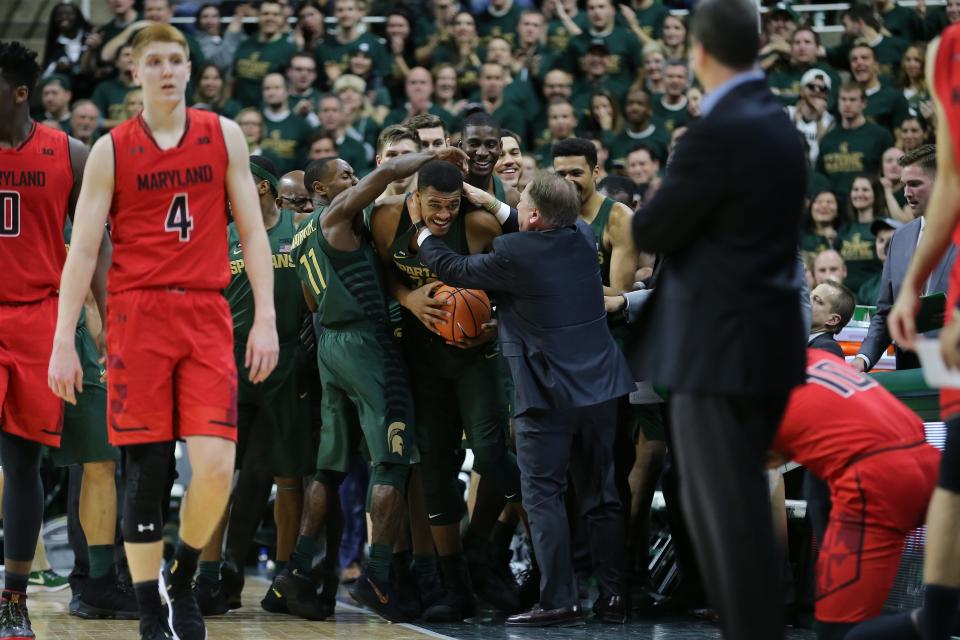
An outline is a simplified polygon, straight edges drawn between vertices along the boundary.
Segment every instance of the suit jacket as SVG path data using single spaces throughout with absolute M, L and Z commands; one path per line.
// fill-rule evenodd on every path
M 508 233 L 495 239 L 491 253 L 465 256 L 453 252 L 438 237 L 427 237 L 420 249 L 420 260 L 445 283 L 456 286 L 489 290 L 496 294 L 501 352 L 510 367 L 515 388 L 514 414 L 519 415 L 530 409 L 562 409 L 594 405 L 627 394 L 636 388 L 624 357 L 614 342 L 607 325 L 599 266 L 595 246 L 577 226 L 547 231 Z
M 892 341 L 887 324 L 887 317 L 898 295 L 916 248 L 921 228 L 921 219 L 917 218 L 896 231 L 887 246 L 887 258 L 883 268 L 877 302 L 877 310 L 871 319 L 867 334 L 858 352 L 868 358 L 871 368 L 875 365 Z M 949 249 L 933 272 L 929 281 L 929 293 L 947 291 L 950 273 L 956 253 L 956 246 L 951 244 Z M 898 346 L 895 350 L 896 369 L 920 368 L 919 360 L 915 353 L 901 350 Z M 935 336 L 937 332 L 931 332 L 927 335 Z
M 845 358 L 842 348 L 835 338 L 834 334 L 824 333 L 820 333 L 812 340 L 808 340 L 808 347 L 824 350 L 841 358 Z
M 803 382 L 807 328 L 802 325 L 797 257 L 798 235 L 804 200 L 807 169 L 800 141 L 781 105 L 760 79 L 739 85 L 721 99 L 708 114 L 692 124 L 678 143 L 658 192 L 633 218 L 633 236 L 640 251 L 664 254 L 662 273 L 628 346 L 637 376 L 684 393 L 729 394 L 784 392 Z

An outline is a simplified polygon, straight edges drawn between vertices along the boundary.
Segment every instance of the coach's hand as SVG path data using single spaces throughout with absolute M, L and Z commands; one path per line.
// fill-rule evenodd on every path
M 919 296 L 908 283 L 904 283 L 893 307 L 890 311 L 887 320 L 891 338 L 903 349 L 915 351 L 916 331 L 915 320 L 920 307 Z
M 447 341 L 446 344 L 465 349 L 469 349 L 487 343 L 496 337 L 498 329 L 498 322 L 495 318 L 481 325 L 481 333 L 477 336 L 472 338 L 464 336 L 458 341 Z
M 435 322 L 446 322 L 451 314 L 443 309 L 452 302 L 448 299 L 440 300 L 432 297 L 435 289 L 443 284 L 438 281 L 429 283 L 410 292 L 403 301 L 404 306 L 433 333 L 438 333 Z
M 249 371 L 249 378 L 252 383 L 256 384 L 265 380 L 272 372 L 277 364 L 279 356 L 279 346 L 275 320 L 256 317 L 249 333 L 246 347 L 245 364 Z
M 83 373 L 74 340 L 60 342 L 55 339 L 48 369 L 48 384 L 53 393 L 60 398 L 71 404 L 76 405 L 76 393 L 82 393 L 83 381 Z
M 463 185 L 463 194 L 471 204 L 481 207 L 489 211 L 493 204 L 498 202 L 497 199 L 486 191 L 464 182 Z

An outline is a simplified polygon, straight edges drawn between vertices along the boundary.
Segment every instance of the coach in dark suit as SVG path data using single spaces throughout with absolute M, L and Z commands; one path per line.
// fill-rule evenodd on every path
M 571 471 L 581 516 L 587 521 L 593 565 L 599 584 L 598 614 L 608 621 L 622 622 L 626 615 L 623 588 L 624 521 L 614 479 L 613 448 L 617 399 L 636 388 L 626 362 L 607 329 L 601 278 L 590 228 L 578 224 L 579 198 L 573 185 L 556 176 L 541 172 L 528 185 L 510 221 L 502 214 L 501 223 L 518 221 L 520 231 L 495 238 L 491 253 L 467 256 L 454 253 L 420 221 L 418 212 L 411 210 L 411 219 L 419 226 L 420 260 L 446 284 L 493 291 L 497 298 L 501 353 L 508 362 L 514 383 L 518 462 L 521 470 L 523 503 L 528 515 L 541 576 L 539 607 L 509 618 L 506 624 L 530 626 L 564 625 L 582 622 L 564 501 L 567 471 Z
M 853 365 L 863 371 L 873 368 L 891 343 L 891 337 L 887 322 L 888 314 L 899 293 L 925 224 L 926 205 L 936 177 L 936 150 L 934 145 L 925 145 L 899 158 L 899 162 L 903 168 L 905 191 L 910 207 L 916 218 L 896 231 L 889 242 L 877 300 L 877 312 L 872 316 L 867 335 L 864 339 Z M 929 278 L 924 293 L 946 292 L 952 265 L 956 255 L 956 246 L 952 244 Z M 895 347 L 896 369 L 913 369 L 921 367 L 917 354 Z M 935 337 L 938 332 L 931 332 L 930 336 Z
M 780 562 L 775 546 L 764 462 L 792 388 L 804 380 L 806 328 L 803 324 L 799 300 L 796 251 L 806 183 L 806 168 L 801 144 L 782 108 L 754 66 L 758 51 L 757 10 L 753 0 L 700 0 L 691 24 L 693 66 L 706 92 L 701 116 L 680 139 L 658 192 L 633 218 L 634 237 L 639 250 L 664 255 L 663 272 L 638 324 L 640 375 L 670 389 L 672 440 L 679 468 L 684 508 L 712 605 L 718 610 L 725 637 L 738 640 L 782 638 Z

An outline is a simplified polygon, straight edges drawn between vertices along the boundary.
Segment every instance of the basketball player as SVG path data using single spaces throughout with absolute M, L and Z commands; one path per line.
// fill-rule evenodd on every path
M 402 155 L 383 163 L 358 183 L 351 166 L 338 157 L 311 162 L 304 175 L 318 207 L 296 233 L 293 243 L 295 261 L 309 307 L 316 310 L 324 331 L 317 337 L 317 355 L 322 391 L 322 427 L 316 467 L 318 471 L 307 492 L 300 532 L 290 564 L 277 577 L 272 588 L 285 600 L 289 613 L 309 619 L 324 619 L 334 611 L 334 593 L 319 598 L 310 572 L 316 549 L 315 537 L 326 521 L 338 487 L 348 470 L 349 460 L 360 441 L 352 428 L 350 413 L 356 411 L 372 467 L 368 504 L 372 525 L 370 550 L 367 567 L 352 589 L 350 595 L 389 621 L 407 620 L 390 580 L 391 555 L 406 508 L 404 497 L 410 461 L 418 458 L 412 434 L 406 430 L 412 419 L 412 407 L 403 364 L 393 344 L 387 312 L 386 298 L 372 247 L 368 243 L 361 212 L 393 181 L 410 176 L 435 157 L 460 162 L 464 155 L 457 149 L 444 149 L 437 152 Z
M 134 78 L 143 90 L 143 111 L 95 143 L 77 207 L 73 241 L 60 287 L 61 299 L 48 381 L 55 394 L 73 404 L 82 374 L 71 336 L 94 268 L 94 257 L 109 212 L 115 252 L 107 279 L 111 299 L 107 324 L 109 424 L 111 444 L 123 447 L 125 472 L 124 541 L 140 611 L 141 638 L 203 640 L 207 633 L 190 587 L 200 553 L 223 514 L 232 480 L 235 447 L 237 382 L 229 308 L 221 292 L 230 281 L 224 236 L 227 195 L 230 199 L 256 306 L 243 361 L 254 384 L 264 381 L 275 368 L 278 356 L 270 251 L 250 173 L 246 143 L 239 126 L 212 113 L 186 108 L 184 96 L 191 69 L 186 40 L 173 26 L 156 24 L 141 30 L 133 40 Z M 181 511 L 180 542 L 171 566 L 160 576 L 162 553 L 162 503 L 166 498 L 170 458 L 177 438 L 186 439 L 193 477 Z M 163 615 L 162 594 L 169 616 Z
M 927 66 L 927 83 L 931 86 L 939 123 L 937 141 L 937 179 L 928 203 L 925 229 L 888 320 L 892 338 L 903 348 L 914 350 L 917 338 L 915 320 L 919 307 L 919 297 L 930 275 L 951 243 L 960 243 L 960 142 L 960 105 L 954 100 L 960 90 L 960 59 L 960 27 L 953 26 L 944 31 L 939 43 L 933 43 L 928 51 Z M 944 640 L 949 637 L 951 624 L 960 603 L 960 538 L 956 535 L 960 527 L 960 389 L 942 389 L 940 402 L 941 414 L 948 427 L 939 480 L 928 511 L 924 574 L 924 605 L 919 615 L 913 615 L 913 624 L 925 640 Z M 960 322 L 957 303 L 960 298 L 960 263 L 956 263 L 951 274 L 946 307 L 947 326 L 942 333 L 942 348 L 947 362 L 954 364 L 959 347 L 955 322 Z
M 33 638 L 26 602 L 27 585 L 42 522 L 43 490 L 40 475 L 42 445 L 59 447 L 63 423 L 63 403 L 44 389 L 44 367 L 54 335 L 57 287 L 66 255 L 62 234 L 69 213 L 74 209 L 87 156 L 85 146 L 65 134 L 34 122 L 29 115 L 30 99 L 40 73 L 35 54 L 16 42 L 1 42 L 0 47 L 0 219 L 0 267 L 5 275 L 0 286 L 0 453 L 5 480 L 3 490 L 5 577 L 0 602 L 0 638 Z M 102 276 L 93 283 L 99 310 L 105 309 Z M 97 261 L 99 242 L 91 247 L 91 273 Z M 76 317 L 68 332 L 71 348 L 75 337 Z
M 501 154 L 501 131 L 496 121 L 487 112 L 479 111 L 464 118 L 461 130 L 460 148 L 466 153 L 469 159 L 468 171 L 465 182 L 475 187 L 482 189 L 512 207 L 516 207 L 520 199 L 520 194 L 515 188 L 506 186 L 495 174 L 495 167 Z
M 450 146 L 449 135 L 445 124 L 442 119 L 433 114 L 427 113 L 412 115 L 402 122 L 403 126 L 415 131 L 419 137 L 423 150 L 439 149 L 445 147 Z
M 372 212 L 371 227 L 374 243 L 386 273 L 391 296 L 402 305 L 402 343 L 410 373 L 427 511 L 446 589 L 446 596 L 422 614 L 426 620 L 458 621 L 475 614 L 471 582 L 483 599 L 510 613 L 520 609 L 516 586 L 498 578 L 490 569 L 487 558 L 473 558 L 469 571 L 460 537 L 462 502 L 457 478 L 463 459 L 460 440 L 465 432 L 474 456 L 474 470 L 495 482 L 500 498 L 495 508 L 494 520 L 506 501 L 520 502 L 519 473 L 515 457 L 508 449 L 509 422 L 500 371 L 499 353 L 492 326 L 479 337 L 451 345 L 438 335 L 437 321 L 446 321 L 445 305 L 431 296 L 441 282 L 419 262 L 408 205 L 415 198 L 426 220 L 453 250 L 463 255 L 488 252 L 502 228 L 492 214 L 482 210 L 462 211 L 475 208 L 461 196 L 463 183 L 440 184 L 430 163 L 419 172 L 417 193 L 384 199 Z M 467 539 L 476 538 L 479 547 L 486 548 L 493 522 L 472 522 Z
M 852 369 L 843 359 L 819 349 L 807 349 L 806 383 L 793 391 L 769 456 L 771 468 L 794 459 L 829 484 L 832 508 L 817 562 L 817 592 L 815 610 L 818 640 L 842 640 L 854 625 L 880 614 L 897 574 L 905 536 L 922 524 L 935 483 L 941 454 L 926 442 L 923 422 L 873 379 Z
M 303 373 L 307 361 L 299 343 L 300 330 L 307 311 L 290 251 L 295 230 L 294 212 L 277 208 L 279 186 L 275 166 L 264 156 L 251 156 L 250 167 L 259 198 L 259 206 L 270 243 L 274 272 L 274 295 L 280 351 L 277 367 L 262 384 L 254 385 L 244 380 L 244 349 L 255 312 L 250 282 L 246 272 L 241 243 L 236 224 L 232 222 L 227 229 L 231 279 L 225 293 L 233 317 L 234 353 L 239 373 L 237 467 L 241 469 L 230 515 L 228 546 L 232 569 L 239 569 L 225 598 L 219 597 L 221 548 L 224 528 L 220 526 L 204 550 L 196 586 L 197 599 L 205 615 L 226 613 L 229 606 L 236 607 L 242 588 L 242 566 L 273 483 L 277 486 L 276 510 L 282 517 L 277 518 L 277 563 L 285 566 L 296 539 L 303 501 L 302 478 L 313 472 L 312 439 L 309 407 Z M 268 482 L 249 482 L 248 476 L 261 477 L 266 470 Z M 248 491 L 252 485 L 266 490 Z M 273 600 L 269 590 L 265 599 Z
M 378 137 L 377 146 L 376 164 L 378 165 L 390 158 L 420 151 L 421 143 L 415 131 L 400 125 L 392 125 L 385 128 Z M 385 197 L 402 195 L 408 192 L 415 181 L 415 175 L 391 183 L 376 201 L 381 202 Z

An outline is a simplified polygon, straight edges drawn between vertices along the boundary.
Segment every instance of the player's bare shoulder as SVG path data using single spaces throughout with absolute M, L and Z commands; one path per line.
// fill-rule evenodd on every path
M 385 197 L 375 205 L 371 211 L 369 224 L 375 247 L 380 255 L 385 255 L 389 253 L 389 247 L 395 238 L 395 236 L 406 198 L 405 194 Z
M 634 213 L 630 208 L 618 202 L 612 207 L 609 220 L 609 226 L 613 243 L 626 242 L 632 242 L 632 231 L 631 224 Z
M 505 196 L 506 202 L 510 207 L 516 208 L 519 203 L 521 198 L 521 194 L 516 188 L 512 187 L 507 187 L 505 191 Z
M 466 227 L 466 234 L 471 254 L 488 252 L 491 248 L 493 240 L 502 234 L 502 227 L 494 215 L 482 209 L 476 209 L 463 214 Z

